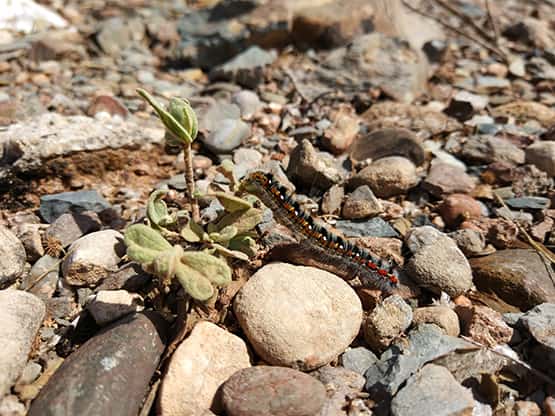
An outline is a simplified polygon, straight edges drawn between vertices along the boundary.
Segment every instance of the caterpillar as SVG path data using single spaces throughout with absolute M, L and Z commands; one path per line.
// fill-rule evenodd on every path
M 301 246 L 307 246 L 305 252 L 312 253 L 320 257 L 324 262 L 332 264 L 334 271 L 338 271 L 344 279 L 349 280 L 359 277 L 365 285 L 390 293 L 399 283 L 397 266 L 374 255 L 367 250 L 357 246 L 347 241 L 342 237 L 322 226 L 317 224 L 312 216 L 303 210 L 287 191 L 270 173 L 256 171 L 249 174 L 241 183 L 241 188 L 257 196 L 267 207 L 273 211 L 276 221 L 287 227 L 297 236 Z

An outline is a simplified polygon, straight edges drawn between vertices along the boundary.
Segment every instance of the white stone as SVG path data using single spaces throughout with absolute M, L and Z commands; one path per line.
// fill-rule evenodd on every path
M 100 290 L 87 305 L 87 308 L 97 323 L 102 326 L 119 318 L 131 313 L 143 310 L 143 300 L 140 295 L 130 293 L 125 290 Z
M 8 283 L 12 282 L 23 273 L 26 260 L 26 254 L 25 249 L 22 243 L 10 230 L 5 227 L 0 225 L 0 284 Z
M 234 311 L 242 328 L 256 352 L 268 363 L 307 370 L 313 369 L 329 363 L 346 349 L 359 332 L 363 314 L 360 300 L 352 288 L 342 279 L 328 272 L 312 267 L 296 266 L 284 263 L 272 263 L 256 272 L 242 288 L 236 297 L 234 304 Z
M 237 371 L 251 366 L 247 346 L 240 338 L 209 322 L 201 322 L 196 325 L 191 333 L 178 347 L 173 355 L 163 378 L 159 394 L 158 414 L 162 416 L 200 416 L 209 414 L 209 409 L 218 414 L 218 409 L 211 409 L 217 390 L 229 377 Z
M 125 251 L 122 234 L 114 230 L 103 230 L 92 233 L 80 238 L 70 245 L 69 249 L 69 253 L 62 265 L 62 272 L 66 282 L 71 285 L 80 286 L 93 285 L 97 283 L 107 275 L 111 271 L 115 271 Z

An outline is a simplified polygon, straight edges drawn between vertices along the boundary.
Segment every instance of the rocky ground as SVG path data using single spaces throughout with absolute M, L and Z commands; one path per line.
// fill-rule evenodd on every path
M 551 0 L 424 0 L 420 1 L 342 0 L 212 0 L 186 1 L 44 0 L 39 3 L 0 1 L 0 222 L 0 415 L 411 415 L 555 415 L 555 2 Z M 257 245 L 249 260 L 229 260 L 234 280 L 207 303 L 193 302 L 176 284 L 161 292 L 156 279 L 126 257 L 123 236 L 128 225 L 143 221 L 150 192 L 165 189 L 168 206 L 190 209 L 185 191 L 183 154 L 165 143 L 163 126 L 135 91 L 142 87 L 162 102 L 171 97 L 188 97 L 199 118 L 199 136 L 193 144 L 193 167 L 198 190 L 232 192 L 232 183 L 220 168 L 231 160 L 238 180 L 253 170 L 273 172 L 305 208 L 359 245 L 402 265 L 401 286 L 390 296 L 315 267 L 290 252 L 272 263 L 265 253 L 296 236 L 276 225 L 267 209 L 254 235 Z M 220 219 L 224 207 L 215 198 L 201 197 L 202 224 Z

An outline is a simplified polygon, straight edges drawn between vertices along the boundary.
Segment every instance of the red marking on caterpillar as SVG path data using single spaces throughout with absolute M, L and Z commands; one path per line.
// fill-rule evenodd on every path
M 288 193 L 285 188 L 278 183 L 270 173 L 253 172 L 242 183 L 241 188 L 257 196 L 265 205 L 273 211 L 275 219 L 295 233 L 301 244 L 307 246 L 307 251 L 319 257 L 319 260 L 333 265 L 343 278 L 350 280 L 358 277 L 367 285 L 381 290 L 390 293 L 399 283 L 397 266 L 374 255 L 370 252 L 347 241 L 342 237 L 322 226 L 317 224 L 312 216 L 304 211 L 294 199 Z

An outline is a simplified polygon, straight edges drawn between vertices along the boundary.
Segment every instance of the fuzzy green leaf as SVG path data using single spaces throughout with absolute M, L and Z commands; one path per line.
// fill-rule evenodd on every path
M 249 257 L 246 253 L 236 250 L 232 250 L 222 245 L 213 242 L 212 246 L 217 252 L 227 257 L 230 257 L 245 261 L 249 261 Z
M 187 224 L 181 231 L 181 235 L 187 242 L 194 243 L 207 240 L 207 236 L 205 232 L 201 226 L 192 220 L 190 220 Z
M 166 195 L 168 191 L 164 190 L 156 190 L 150 194 L 147 204 L 147 216 L 150 221 L 154 224 L 160 227 L 164 227 L 175 223 L 175 217 L 169 214 L 166 203 L 162 198 Z
M 153 229 L 143 224 L 136 224 L 128 227 L 125 233 L 124 240 L 127 247 L 127 254 L 130 259 L 142 264 L 149 264 L 162 252 L 171 248 L 170 242 L 169 244 L 160 233 Z
M 188 100 L 179 98 L 172 98 L 169 103 L 168 107 L 168 111 L 185 129 L 189 133 L 191 140 L 195 140 L 197 136 L 198 132 L 198 121 L 197 117 Z
M 246 254 L 247 256 L 252 257 L 256 255 L 256 244 L 255 240 L 251 237 L 247 235 L 239 235 L 232 239 L 229 243 L 228 248 L 235 251 L 239 251 Z
M 195 299 L 201 301 L 205 301 L 211 298 L 214 293 L 214 288 L 208 279 L 195 269 L 181 263 L 179 267 L 176 270 L 176 277 L 186 292 Z
M 255 208 L 251 208 L 246 211 L 237 211 L 224 215 L 216 225 L 216 228 L 220 230 L 230 225 L 236 226 L 237 230 L 237 234 L 243 234 L 253 229 L 261 222 L 263 218 L 263 214 L 262 210 Z
M 209 195 L 211 196 L 215 196 L 222 205 L 227 212 L 245 211 L 253 207 L 248 201 L 241 198 L 222 192 L 216 192 Z
M 185 251 L 181 259 L 181 263 L 193 269 L 217 286 L 226 286 L 231 280 L 231 270 L 226 261 L 203 251 Z
M 226 244 L 234 237 L 237 235 L 237 229 L 235 226 L 231 225 L 224 228 L 219 232 L 210 233 L 209 236 L 211 241 L 219 243 Z

